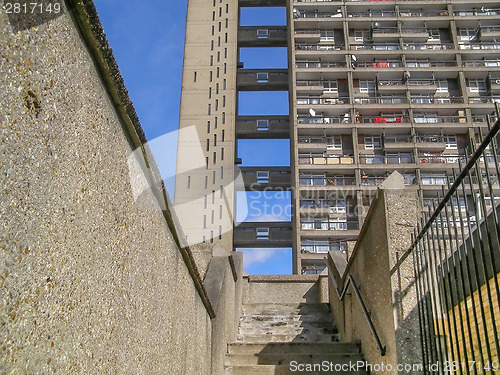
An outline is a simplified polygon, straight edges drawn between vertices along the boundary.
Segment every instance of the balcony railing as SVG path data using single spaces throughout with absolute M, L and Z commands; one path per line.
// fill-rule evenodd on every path
M 328 45 L 308 44 L 303 43 L 299 44 L 295 44 L 295 49 L 298 51 L 325 51 L 338 50 L 342 50 L 346 47 L 343 45 Z
M 325 117 L 320 116 L 316 117 L 298 117 L 297 122 L 300 124 L 321 124 L 340 123 L 349 123 L 351 122 L 349 117 Z
M 486 123 L 488 120 L 488 115 L 472 115 L 472 120 L 473 122 L 482 123 Z M 489 116 L 490 118 L 491 123 L 492 123 L 496 122 L 498 118 L 495 116 Z
M 357 122 L 360 123 L 404 123 L 408 122 L 408 118 L 404 116 L 400 115 L 389 116 L 385 115 L 386 116 L 358 116 L 357 118 Z
M 296 63 L 296 67 L 299 68 L 339 68 L 346 67 L 347 65 L 345 61 L 340 62 L 330 62 L 310 61 L 297 61 Z
M 381 176 L 363 176 L 365 175 L 361 176 L 361 186 L 377 186 L 381 184 L 387 177 Z M 415 185 L 417 181 L 415 175 L 411 174 L 403 174 L 404 180 L 404 184 L 407 185 Z
M 492 96 L 486 97 L 482 96 L 484 97 L 470 97 L 469 100 L 469 104 L 491 104 L 500 103 L 500 96 Z
M 454 61 L 427 61 L 411 60 L 407 60 L 406 65 L 406 66 L 412 68 L 417 67 L 448 67 L 457 66 L 456 62 Z
M 498 9 L 490 9 L 486 10 L 486 9 L 483 11 L 474 9 L 472 10 L 458 10 L 453 12 L 454 16 L 462 16 L 460 17 L 467 16 L 491 16 L 500 15 L 500 10 Z
M 351 45 L 351 50 L 383 50 L 387 51 L 394 50 L 400 50 L 400 48 L 399 44 L 364 44 L 362 45 Z
M 401 61 L 397 60 L 388 60 L 386 61 L 372 62 L 368 62 L 358 61 L 356 64 L 357 67 L 362 68 L 385 68 L 398 67 L 402 67 L 403 65 Z
M 486 43 L 482 42 L 484 43 L 475 43 L 459 44 L 459 49 L 468 50 L 495 50 L 500 49 L 500 43 Z
M 321 177 L 299 176 L 299 182 L 300 186 L 356 186 L 356 179 L 353 177 Z
M 395 154 L 393 155 L 385 155 L 387 156 L 379 155 L 360 155 L 360 163 L 363 164 L 410 164 L 415 162 L 413 157 L 409 154 Z
M 301 244 L 301 251 L 305 253 L 326 253 L 330 251 L 340 251 L 344 252 L 347 250 L 347 246 L 346 242 L 336 242 L 332 241 L 326 242 L 315 242 L 311 240 L 303 240 Z
M 297 104 L 300 105 L 305 105 L 310 104 L 314 105 L 329 104 L 348 104 L 349 102 L 349 97 L 328 98 L 318 97 L 298 97 L 297 100 Z
M 315 156 L 299 156 L 299 164 L 304 165 L 337 165 L 341 164 L 346 165 L 352 165 L 354 162 L 354 158 L 350 156 L 333 156 L 325 157 L 321 155 Z
M 413 141 L 413 137 L 409 135 L 388 135 L 383 137 L 384 144 L 387 143 L 391 144 L 392 143 L 412 143 Z
M 447 104 L 464 103 L 464 101 L 462 97 L 453 97 L 431 96 L 412 96 L 411 99 L 411 103 L 418 104 Z
M 421 163 L 440 164 L 458 164 L 460 160 L 461 163 L 466 162 L 466 157 L 464 156 L 450 155 L 419 155 L 419 162 Z
M 413 10 L 400 10 L 399 15 L 402 17 L 431 17 L 448 16 L 448 11 L 446 10 L 429 11 Z
M 380 18 L 385 17 L 395 17 L 396 13 L 393 11 L 367 11 L 365 12 L 348 12 L 346 16 L 350 18 L 365 17 L 373 18 L 378 17 Z
M 326 218 L 325 221 L 317 221 L 313 222 L 305 221 L 301 221 L 301 230 L 310 230 L 317 231 L 315 230 L 328 231 L 338 231 L 355 230 L 359 230 L 359 224 L 357 220 L 337 221 L 328 221 Z
M 326 12 L 312 11 L 314 12 L 308 11 L 294 10 L 294 18 L 339 18 L 343 17 L 342 13 L 340 11 L 338 12 Z
M 413 120 L 414 123 L 419 124 L 426 124 L 447 123 L 462 123 L 466 122 L 466 117 L 462 116 L 441 116 L 425 117 L 421 117 L 415 116 Z
M 463 61 L 462 65 L 465 67 L 500 67 L 500 60 L 470 60 L 466 61 Z
M 453 49 L 454 47 L 452 43 L 431 44 L 417 43 L 405 43 L 403 48 L 405 49 L 403 50 L 444 50 Z
M 378 97 L 373 97 L 359 98 L 361 97 L 354 98 L 354 103 L 357 104 L 402 104 L 407 103 L 407 98 L 402 96 L 380 96 Z

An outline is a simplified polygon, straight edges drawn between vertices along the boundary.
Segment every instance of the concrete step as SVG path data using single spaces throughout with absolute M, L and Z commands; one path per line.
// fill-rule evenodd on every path
M 279 365 L 281 366 L 267 365 L 259 365 L 257 366 L 226 366 L 225 371 L 225 375 L 289 375 L 296 374 L 319 375 L 329 374 L 338 375 L 365 375 L 368 373 L 362 370 L 358 371 L 331 371 L 325 368 L 326 371 L 299 371 L 299 368 L 296 369 L 289 366 Z
M 284 325 L 262 326 L 248 325 L 250 326 L 240 326 L 238 333 L 241 335 L 255 335 L 259 334 L 264 335 L 322 335 L 324 334 L 329 335 L 339 333 L 336 327 L 330 324 L 330 326 L 326 325 L 316 324 L 312 324 L 298 325 Z
M 260 314 L 245 314 L 241 317 L 240 322 L 243 323 L 248 323 L 261 322 L 263 323 L 271 321 L 276 322 L 280 321 L 287 322 L 291 322 L 295 321 L 300 322 L 329 322 L 334 320 L 333 315 L 329 312 L 320 312 L 316 313 L 312 313 L 304 315 L 298 314 L 277 315 L 277 314 L 268 315 Z
M 290 353 L 305 354 L 314 353 L 318 354 L 327 353 L 360 354 L 360 348 L 357 344 L 334 342 L 336 343 L 270 343 L 266 344 L 248 343 L 242 343 L 236 342 L 228 345 L 228 354 L 256 354 L 264 352 L 281 353 Z
M 294 334 L 268 334 L 270 335 L 262 334 L 248 334 L 242 335 L 238 334 L 237 339 L 238 342 L 249 343 L 280 343 L 284 342 L 299 343 L 326 343 L 339 342 L 340 338 L 338 334 L 333 334 L 329 335 L 323 334 L 302 334 L 298 335 Z
M 244 315 L 260 315 L 304 315 L 313 313 L 330 312 L 329 304 L 324 303 L 302 303 L 298 304 L 243 304 L 243 311 Z
M 303 354 L 299 353 L 261 353 L 257 354 L 227 354 L 226 359 L 226 365 L 231 366 L 271 365 L 284 365 L 290 367 L 291 362 L 306 364 L 322 363 L 325 361 L 338 365 L 349 365 L 363 360 L 361 354 L 344 354 L 332 353 L 328 354 L 324 353 Z

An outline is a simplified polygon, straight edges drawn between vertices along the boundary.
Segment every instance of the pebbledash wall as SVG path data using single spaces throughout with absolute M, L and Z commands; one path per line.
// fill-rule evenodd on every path
M 181 249 L 172 216 L 164 205 L 168 202 L 150 156 L 144 168 L 130 154 L 139 147 L 139 156 L 148 154 L 143 134 L 91 1 L 65 1 L 62 14 L 50 19 L 7 17 L 4 2 L 0 1 L 0 219 L 0 373 L 175 374 L 215 374 L 221 372 L 222 348 L 230 337 L 235 336 L 236 308 L 241 288 L 241 262 L 234 263 L 231 254 L 219 254 L 216 288 L 207 293 L 189 249 Z M 148 185 L 138 200 L 132 185 Z M 211 269 L 207 260 L 206 269 L 199 272 L 208 275 Z M 130 160 L 136 167 L 131 178 Z

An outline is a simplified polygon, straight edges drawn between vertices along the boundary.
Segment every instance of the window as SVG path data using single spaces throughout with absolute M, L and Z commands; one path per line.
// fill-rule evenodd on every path
M 329 230 L 347 230 L 347 219 L 343 218 L 333 218 L 335 219 L 330 219 L 329 226 Z
M 221 39 L 219 35 L 218 40 L 218 47 L 220 47 L 221 43 Z
M 382 148 L 381 136 L 365 136 L 364 139 L 365 150 L 369 150 L 380 149 Z
M 257 171 L 257 183 L 269 183 L 269 171 Z
M 219 95 L 219 83 L 216 83 L 216 91 L 215 89 L 217 95 L 218 93 Z
M 223 179 L 224 177 L 224 168 L 222 165 L 220 168 L 220 178 Z M 222 155 L 224 150 L 222 147 Z M 222 158 L 223 160 L 223 157 Z
M 211 99 L 212 95 L 212 89 L 210 86 L 209 89 L 208 98 Z
M 359 83 L 359 89 L 360 93 L 374 93 L 375 91 L 375 81 L 367 80 L 360 80 Z
M 269 228 L 256 228 L 256 239 L 259 240 L 269 240 L 269 232 L 270 232 Z
M 197 80 L 197 73 L 195 70 L 194 75 L 194 82 L 198 81 Z
M 330 213 L 346 213 L 346 204 L 345 200 L 341 199 L 337 199 L 339 200 L 332 200 L 330 203 Z
M 212 39 L 211 43 L 211 47 L 210 50 L 213 51 L 214 49 L 214 42 Z
M 206 229 L 206 215 L 203 215 L 203 229 Z
M 257 82 L 261 83 L 262 82 L 268 82 L 269 78 L 269 77 L 268 73 L 264 73 L 260 72 L 262 73 L 257 73 Z
M 324 81 L 323 85 L 324 87 L 324 93 L 338 93 L 338 81 L 336 80 L 333 80 L 329 81 Z
M 225 140 L 225 132 L 226 131 L 222 130 L 221 138 L 221 142 L 224 142 Z
M 333 136 L 328 139 L 327 150 L 337 150 L 341 151 L 342 149 L 342 136 Z
M 212 184 L 215 184 L 216 176 L 216 172 L 214 171 L 212 171 Z
M 222 124 L 225 124 L 226 120 L 226 113 L 224 112 L 222 112 Z
M 268 131 L 269 129 L 269 122 L 266 118 L 266 120 L 257 120 L 257 131 Z
M 468 86 L 471 93 L 477 93 L 486 91 L 486 81 L 483 79 L 469 79 L 468 82 Z
M 445 78 L 444 80 L 436 80 L 437 89 L 436 92 L 441 93 L 447 93 L 448 91 L 448 82 Z
M 440 33 L 439 29 L 429 29 L 429 37 L 428 41 L 433 41 L 435 42 L 440 41 Z
M 470 41 L 474 39 L 476 35 L 476 31 L 475 29 L 461 28 L 463 29 L 459 29 L 459 39 L 462 41 Z
M 263 39 L 268 38 L 269 34 L 269 30 L 267 29 L 257 29 L 257 38 L 259 39 Z
M 332 30 L 322 30 L 320 34 L 321 36 L 320 40 L 323 41 L 334 41 L 334 31 Z
M 212 114 L 211 113 L 211 104 L 208 104 L 208 115 Z
M 354 30 L 354 40 L 358 42 L 369 41 L 370 39 L 370 34 L 369 30 Z
M 225 160 L 224 159 L 224 148 L 221 148 L 221 161 Z M 221 171 L 221 179 L 222 177 L 222 169 Z
M 204 207 L 206 210 L 207 206 L 207 195 L 204 195 Z
M 415 114 L 414 121 L 416 123 L 438 123 L 438 121 L 439 121 L 436 113 L 432 113 L 434 114 Z
M 422 185 L 446 185 L 447 182 L 445 174 L 422 174 L 421 177 L 421 181 Z
M 213 137 L 214 147 L 217 146 L 217 134 L 214 134 Z
M 188 176 L 187 185 L 187 189 L 190 189 L 191 185 L 191 176 Z
M 205 176 L 205 181 L 204 186 L 206 190 L 208 187 L 208 176 Z M 207 159 L 207 164 L 208 162 L 208 157 Z
M 457 148 L 457 141 L 456 136 L 452 135 L 444 135 L 443 138 L 446 145 L 446 149 L 452 149 L 456 150 Z
M 217 164 L 216 163 L 217 156 L 216 158 L 216 152 L 213 152 L 213 164 Z
M 210 149 L 210 142 L 208 138 L 206 141 L 206 151 L 209 151 Z
M 228 43 L 228 33 L 225 33 L 225 43 Z

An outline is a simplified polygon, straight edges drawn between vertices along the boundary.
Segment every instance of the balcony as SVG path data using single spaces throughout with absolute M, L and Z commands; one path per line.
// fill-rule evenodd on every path
M 459 49 L 464 50 L 496 50 L 500 49 L 500 43 L 494 42 L 492 43 L 475 43 L 459 44 Z
M 373 10 L 371 11 L 347 12 L 347 17 L 350 18 L 388 18 L 395 17 L 396 15 L 395 11 L 391 10 Z
M 413 138 L 409 135 L 388 135 L 383 137 L 383 142 L 384 150 L 389 151 L 401 151 L 411 149 L 414 145 Z
M 405 91 L 406 89 L 406 83 L 401 80 L 377 80 L 377 87 L 379 92 L 384 93 L 398 92 Z
M 373 27 L 371 31 L 371 36 L 373 41 L 376 42 L 380 42 L 397 41 L 400 35 L 400 33 L 397 27 Z
M 430 124 L 434 126 L 436 124 L 451 123 L 466 123 L 467 121 L 466 116 L 444 116 L 420 114 L 415 114 L 413 120 L 414 124 Z
M 361 178 L 361 186 L 367 186 L 365 187 L 375 186 L 373 187 L 378 186 L 384 182 L 387 177 L 388 176 L 372 176 L 362 175 Z M 416 176 L 412 174 L 403 174 L 404 180 L 404 184 L 407 185 L 415 185 L 416 183 Z
M 287 27 L 285 26 L 280 27 L 278 26 L 267 27 L 263 26 L 255 27 L 245 27 L 241 26 L 238 31 L 238 43 L 239 47 L 251 47 L 255 46 L 264 47 L 285 47 L 287 44 Z
M 465 67 L 492 67 L 500 67 L 500 60 L 465 60 L 467 61 L 463 61 L 462 65 Z
M 481 41 L 488 41 L 493 42 L 500 39 L 500 27 L 498 26 L 482 26 L 484 27 L 480 27 L 478 36 Z
M 455 16 L 463 17 L 484 16 L 495 16 L 500 15 L 500 10 L 498 9 L 473 9 L 471 10 L 458 10 L 453 12 L 454 17 Z
M 299 116 L 297 119 L 297 123 L 300 124 L 330 124 L 349 123 L 351 122 L 350 117 L 329 117 L 319 116 L 311 117 Z
M 340 7 L 337 11 L 331 12 L 324 12 L 316 10 L 314 11 L 295 9 L 294 8 L 293 15 L 296 20 L 298 19 L 307 18 L 341 18 L 343 17 Z
M 393 43 L 372 43 L 374 44 L 369 43 L 371 44 L 354 45 L 354 44 L 350 46 L 351 50 L 355 50 L 359 51 L 368 50 L 373 51 L 371 50 L 380 51 L 395 51 L 400 50 L 400 48 L 399 44 Z
M 356 122 L 366 124 L 366 123 L 385 124 L 390 124 L 405 123 L 409 122 L 407 117 L 400 114 L 391 114 L 391 115 L 369 116 L 358 116 Z
M 236 127 L 236 138 L 241 139 L 249 138 L 250 139 L 285 139 L 290 137 L 290 121 L 288 116 L 238 116 L 236 119 L 235 129 Z
M 301 252 L 304 253 L 322 254 L 331 251 L 338 251 L 347 252 L 347 243 L 343 241 L 315 240 L 317 239 L 303 239 L 301 242 Z
M 406 63 L 406 67 L 411 68 L 426 68 L 431 67 L 438 68 L 453 67 L 457 67 L 457 65 L 455 61 L 440 61 L 418 60 L 413 60 L 407 59 Z
M 427 95 L 429 96 L 424 96 L 412 95 L 411 98 L 411 103 L 416 104 L 460 104 L 464 103 L 463 97 L 453 97 L 437 96 Z
M 340 105 L 345 104 L 349 104 L 349 97 L 344 97 L 330 98 L 314 96 L 306 96 L 302 97 L 297 97 L 297 105 L 330 105 L 335 104 Z
M 345 50 L 345 45 L 326 44 L 296 43 L 295 48 L 296 51 L 336 51 Z
M 425 28 L 402 28 L 401 31 L 401 35 L 403 39 L 412 40 L 410 41 L 417 42 L 426 42 L 429 38 L 429 31 Z
M 402 67 L 403 65 L 401 61 L 399 60 L 387 60 L 383 61 L 369 62 L 359 61 L 355 64 L 357 68 L 393 68 Z
M 255 248 L 270 247 L 274 248 L 279 247 L 292 247 L 292 227 L 291 222 L 244 222 L 234 227 L 234 246 L 246 248 L 253 247 Z
M 241 174 L 243 179 L 245 190 L 250 191 L 270 190 L 274 189 L 281 190 L 286 190 L 290 189 L 292 181 L 291 180 L 291 172 L 290 167 L 241 167 Z
M 243 91 L 271 91 L 275 90 L 280 91 L 284 91 L 288 90 L 288 69 L 275 69 L 271 70 L 255 69 L 239 69 L 237 75 L 237 89 Z
M 299 157 L 299 165 L 354 165 L 354 158 L 351 156 L 340 156 L 332 155 L 327 157 L 320 155 L 305 155 L 301 154 Z
M 419 155 L 419 163 L 424 164 L 458 164 L 460 160 L 460 162 L 465 163 L 466 161 L 466 157 L 464 156 L 452 155 Z
M 306 93 L 312 93 L 328 95 L 328 97 L 338 97 L 337 81 L 321 80 L 297 80 L 296 83 L 297 89 L 296 87 L 297 92 Z
M 469 104 L 491 104 L 500 103 L 500 96 L 484 96 L 480 97 L 469 97 Z
M 391 105 L 397 104 L 395 105 L 403 104 L 407 103 L 407 99 L 406 96 L 391 96 L 387 95 L 389 96 L 366 97 L 355 97 L 354 100 L 354 104 L 374 104 Z
M 497 74 L 491 74 L 491 72 L 488 76 L 486 83 L 487 85 L 489 95 L 490 94 L 500 94 L 500 74 L 496 73 Z
M 302 219 L 300 223 L 300 229 L 303 231 L 356 231 L 359 229 L 359 225 L 358 220 L 337 219 L 323 218 L 322 219 L 306 220 Z
M 413 156 L 409 153 L 393 153 L 395 154 L 377 155 L 360 155 L 360 164 L 385 164 L 383 165 L 390 164 L 412 164 L 415 162 Z
M 317 176 L 301 175 L 299 178 L 299 185 L 303 187 L 307 186 L 320 187 L 350 186 L 356 186 L 356 181 L 355 177 L 335 176 L 327 177 L 321 176 Z
M 347 67 L 347 65 L 345 61 L 332 62 L 316 61 L 296 61 L 296 68 L 304 68 L 308 69 L 321 68 L 343 68 Z
M 420 17 L 444 17 L 448 16 L 448 12 L 449 11 L 445 10 L 427 11 L 411 9 L 412 10 L 400 10 L 399 14 L 401 18 L 402 17 L 411 17 L 415 18 Z
M 443 136 L 437 135 L 416 135 L 416 146 L 419 151 L 437 152 L 441 152 L 446 149 L 447 145 Z
M 430 44 L 420 43 L 405 43 L 403 47 L 404 50 L 409 50 L 409 51 L 413 50 L 418 51 L 441 50 L 449 50 L 454 49 L 454 45 L 451 43 Z

